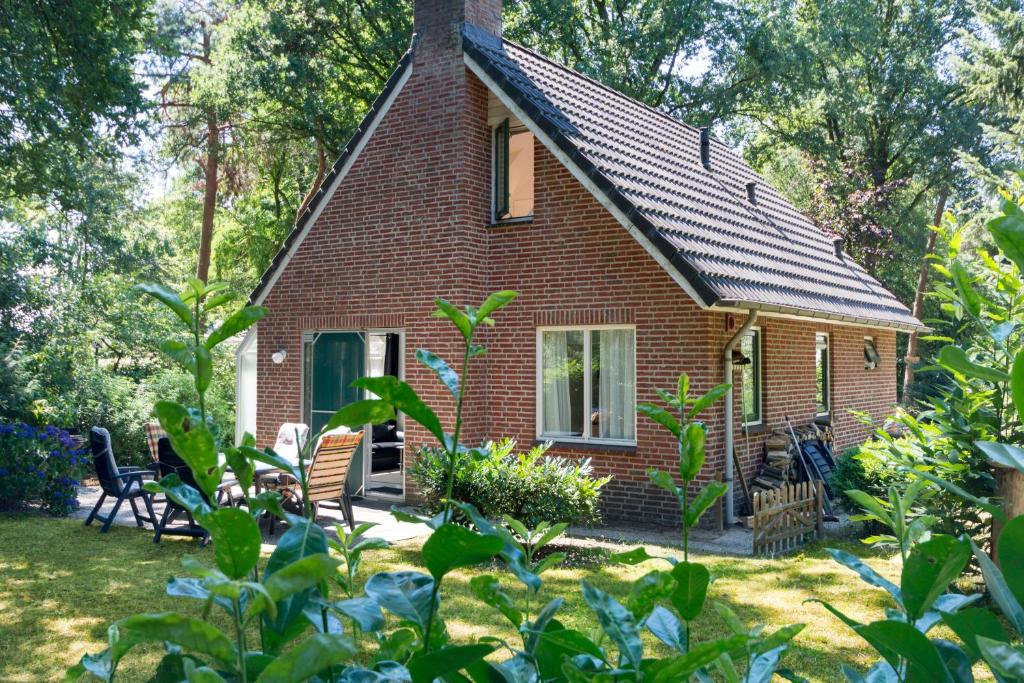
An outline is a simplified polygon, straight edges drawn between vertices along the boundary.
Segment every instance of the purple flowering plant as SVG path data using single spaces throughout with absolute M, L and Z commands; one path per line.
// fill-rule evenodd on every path
M 64 516 L 78 508 L 77 489 L 88 466 L 89 458 L 87 453 L 67 431 L 54 426 L 37 427 L 26 423 L 0 424 L 0 510 L 19 510 L 34 504 L 55 515 Z

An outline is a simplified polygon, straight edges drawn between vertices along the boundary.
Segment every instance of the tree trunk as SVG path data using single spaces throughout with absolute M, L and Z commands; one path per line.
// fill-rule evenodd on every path
M 309 190 L 297 209 L 296 216 L 296 221 L 298 221 L 318 191 L 326 173 L 326 152 L 321 141 L 318 139 L 316 145 L 317 145 L 318 163 L 316 175 Z
M 202 221 L 196 277 L 204 282 L 208 281 L 214 226 L 214 221 L 217 201 L 218 179 L 219 133 L 217 114 L 213 108 L 207 110 L 206 161 L 202 166 L 205 177 Z
M 930 230 L 921 264 L 912 311 L 913 316 L 919 320 L 923 313 L 924 297 L 927 289 L 930 266 L 930 258 L 935 250 L 937 235 L 936 231 Z M 910 404 L 911 394 L 910 390 L 914 381 L 914 364 L 918 362 L 918 332 L 912 332 L 909 337 L 905 361 L 903 391 L 903 400 L 905 404 Z M 948 190 L 942 189 L 938 198 L 933 222 L 933 226 L 940 226 L 948 196 Z

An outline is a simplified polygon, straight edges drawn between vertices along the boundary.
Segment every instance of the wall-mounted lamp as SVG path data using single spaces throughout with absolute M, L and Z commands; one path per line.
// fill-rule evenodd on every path
M 271 359 L 274 364 L 280 364 L 284 362 L 287 357 L 287 351 L 284 349 L 282 349 L 272 354 Z

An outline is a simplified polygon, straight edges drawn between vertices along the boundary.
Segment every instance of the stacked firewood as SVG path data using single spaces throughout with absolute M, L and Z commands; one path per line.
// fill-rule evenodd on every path
M 752 480 L 751 487 L 753 492 L 778 488 L 794 479 L 793 464 L 795 454 L 792 450 L 791 440 L 776 431 L 766 440 L 765 445 L 767 453 L 759 471 Z

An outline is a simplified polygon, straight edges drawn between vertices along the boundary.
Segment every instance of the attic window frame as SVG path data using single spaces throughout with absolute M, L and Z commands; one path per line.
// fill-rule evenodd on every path
M 492 128 L 492 218 L 492 224 L 511 224 L 533 221 L 534 212 L 520 216 L 511 216 L 513 199 L 511 189 L 512 172 L 511 165 L 511 138 L 524 133 L 534 137 L 527 127 L 520 125 L 513 125 L 509 118 L 505 118 L 502 122 Z M 535 183 L 535 167 L 530 173 Z
M 877 370 L 881 362 L 881 357 L 877 350 L 877 346 L 874 337 L 864 336 L 864 366 L 865 370 Z

